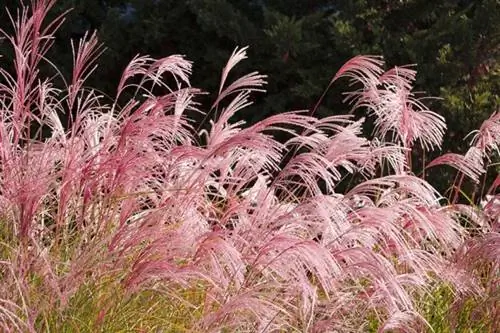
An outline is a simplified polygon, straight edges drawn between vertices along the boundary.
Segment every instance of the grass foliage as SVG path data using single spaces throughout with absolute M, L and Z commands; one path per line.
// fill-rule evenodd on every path
M 267 77 L 255 72 L 234 79 L 230 71 L 246 58 L 246 48 L 236 49 L 222 71 L 220 87 L 209 108 L 196 103 L 203 91 L 189 86 L 192 64 L 179 54 L 159 59 L 137 55 L 125 69 L 114 96 L 104 96 L 85 84 L 103 50 L 94 33 L 73 44 L 74 68 L 71 78 L 41 76 L 40 64 L 52 64 L 45 56 L 65 15 L 46 23 L 46 17 L 56 0 L 34 0 L 12 17 L 13 33 L 1 32 L 14 51 L 14 60 L 0 71 L 0 332 L 424 332 L 495 332 L 499 325 L 498 288 L 500 248 L 498 179 L 487 185 L 484 176 L 498 156 L 500 140 L 500 113 L 495 111 L 471 137 L 470 148 L 465 155 L 449 153 L 424 163 L 426 170 L 416 174 L 412 159 L 438 149 L 447 130 L 444 118 L 430 110 L 411 89 L 416 73 L 410 66 L 385 70 L 382 58 L 361 55 L 347 62 L 333 77 L 331 84 L 341 79 L 350 79 L 354 90 L 346 94 L 346 101 L 374 123 L 373 134 L 363 135 L 364 118 L 341 114 L 318 119 L 312 110 L 286 112 L 249 125 L 231 120 L 251 102 L 251 94 L 262 91 Z M 426 171 L 438 172 L 443 166 L 457 169 L 453 187 L 443 196 L 425 180 Z M 481 195 L 464 204 L 466 181 L 483 188 Z M 196 112 L 205 116 L 203 125 L 190 120 Z M 65 82 L 65 89 L 57 88 L 54 82 Z

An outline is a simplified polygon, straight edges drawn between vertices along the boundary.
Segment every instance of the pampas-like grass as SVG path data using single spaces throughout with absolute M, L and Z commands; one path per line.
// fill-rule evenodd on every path
M 158 59 L 139 55 L 127 66 L 118 85 L 116 98 L 109 100 L 84 84 L 102 51 L 95 34 L 89 35 L 73 48 L 75 69 L 66 89 L 55 88 L 50 79 L 42 78 L 37 70 L 51 44 L 53 35 L 65 16 L 45 24 L 44 20 L 55 0 L 37 0 L 13 21 L 15 36 L 2 32 L 15 50 L 14 74 L 1 69 L 0 102 L 0 327 L 3 332 L 87 331 L 254 332 L 360 332 L 374 325 L 381 331 L 419 332 L 433 327 L 422 303 L 440 285 L 450 286 L 455 304 L 472 299 L 488 299 L 483 313 L 492 314 L 498 297 L 497 284 L 499 263 L 498 204 L 486 203 L 485 208 L 449 203 L 427 182 L 411 173 L 410 152 L 418 142 L 424 150 L 439 148 L 445 129 L 444 120 L 412 95 L 411 86 L 417 72 L 405 67 L 384 71 L 382 58 L 361 55 L 347 62 L 331 80 L 347 77 L 362 88 L 347 95 L 356 108 L 367 108 L 376 118 L 376 129 L 371 138 L 362 137 L 363 120 L 344 115 L 317 119 L 309 111 L 283 112 L 251 126 L 230 122 L 233 116 L 251 103 L 251 93 L 264 90 L 265 76 L 255 72 L 229 82 L 229 71 L 246 57 L 246 48 L 236 48 L 222 72 L 219 93 L 206 114 L 210 127 L 198 133 L 185 114 L 187 110 L 205 111 L 195 100 L 201 91 L 190 86 L 191 63 L 179 54 Z M 490 164 L 488 156 L 499 149 L 498 111 L 477 131 L 468 155 L 445 154 L 428 166 L 450 165 L 477 182 Z M 338 183 L 353 174 L 365 180 L 341 193 L 337 192 Z M 278 131 L 287 132 L 289 139 L 280 143 L 272 135 Z M 118 101 L 125 89 L 132 93 L 123 106 Z M 156 97 L 151 90 L 161 85 L 168 93 Z M 32 128 L 50 127 L 50 135 L 42 136 Z M 58 115 L 67 114 L 68 124 L 63 124 Z M 495 318 L 484 327 L 495 329 Z M 493 194 L 499 182 L 489 189 Z

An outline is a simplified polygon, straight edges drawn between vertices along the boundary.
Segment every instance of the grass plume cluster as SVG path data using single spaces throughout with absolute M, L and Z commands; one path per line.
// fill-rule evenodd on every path
M 426 164 L 437 171 L 442 164 L 457 168 L 457 185 L 449 199 L 442 196 L 425 179 L 414 174 L 411 167 L 412 149 L 427 151 L 439 148 L 446 128 L 444 118 L 429 110 L 411 91 L 416 72 L 407 66 L 386 70 L 381 58 L 360 55 L 346 63 L 332 79 L 349 78 L 357 89 L 345 96 L 355 109 L 364 107 L 375 120 L 375 131 L 369 139 L 362 135 L 364 120 L 346 114 L 317 119 L 308 110 L 282 113 L 250 126 L 230 119 L 251 103 L 251 94 L 263 90 L 266 76 L 253 72 L 231 81 L 231 70 L 246 57 L 246 49 L 236 49 L 223 69 L 218 94 L 208 111 L 195 102 L 202 91 L 190 86 L 191 63 L 178 54 L 159 59 L 139 55 L 126 66 L 114 97 L 105 96 L 84 85 L 102 49 L 94 33 L 73 46 L 74 64 L 72 78 L 64 78 L 66 89 L 55 88 L 54 79 L 42 77 L 38 69 L 52 43 L 54 33 L 63 22 L 64 14 L 48 24 L 44 20 L 56 0 L 33 0 L 30 8 L 24 8 L 12 20 L 15 34 L 2 33 L 14 49 L 13 73 L 0 68 L 0 310 L 0 331 L 11 332 L 354 332 L 374 330 L 398 332 L 445 331 L 463 327 L 494 331 L 498 324 L 498 276 L 500 252 L 498 178 L 489 186 L 482 206 L 457 202 L 461 184 L 466 178 L 478 183 L 500 148 L 500 112 L 493 113 L 474 134 L 467 155 L 448 153 Z M 209 122 L 203 131 L 187 115 L 200 111 Z M 337 192 L 338 184 L 353 175 L 362 179 L 342 193 Z M 278 141 L 275 133 L 287 139 Z

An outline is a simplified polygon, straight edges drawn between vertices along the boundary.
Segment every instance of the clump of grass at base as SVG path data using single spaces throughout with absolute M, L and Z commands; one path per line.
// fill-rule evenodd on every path
M 460 332 L 475 332 L 479 333 L 486 332 L 495 332 L 498 327 L 498 313 L 495 313 L 495 304 L 487 304 L 493 302 L 493 297 L 498 298 L 498 295 L 490 295 L 490 299 L 483 297 L 473 297 L 457 298 L 450 286 L 440 285 L 433 289 L 430 294 L 418 301 L 420 310 L 426 320 L 429 324 L 428 332 L 441 332 L 445 333 Z
M 38 331 L 43 332 L 134 332 L 188 332 L 196 321 L 201 317 L 203 308 L 204 292 L 202 287 L 185 290 L 179 288 L 176 292 L 176 298 L 171 297 L 163 291 L 152 289 L 145 289 L 129 295 L 119 284 L 110 281 L 104 285 L 84 285 L 75 293 L 66 309 L 61 313 L 55 312 L 48 309 L 46 313 L 42 313 L 36 326 Z

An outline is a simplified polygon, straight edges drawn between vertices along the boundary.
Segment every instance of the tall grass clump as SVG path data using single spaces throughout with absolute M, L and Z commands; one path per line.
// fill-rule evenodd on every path
M 346 95 L 348 101 L 374 119 L 375 131 L 368 139 L 362 135 L 364 120 L 345 114 L 316 119 L 308 110 L 281 113 L 250 126 L 230 120 L 251 103 L 250 93 L 262 90 L 267 77 L 255 72 L 231 80 L 231 70 L 246 57 L 246 49 L 236 49 L 223 69 L 217 96 L 208 110 L 195 102 L 201 91 L 190 86 L 191 63 L 179 54 L 157 59 L 137 55 L 125 69 L 114 96 L 104 96 L 84 83 L 96 68 L 96 58 L 103 51 L 94 33 L 73 45 L 74 67 L 71 78 L 41 76 L 39 66 L 51 62 L 45 57 L 58 27 L 63 23 L 64 14 L 50 23 L 44 20 L 56 0 L 32 0 L 30 8 L 23 8 L 12 20 L 14 33 L 1 32 L 14 49 L 13 70 L 0 69 L 0 320 L 1 332 L 356 332 L 373 330 L 397 332 L 454 331 L 461 329 L 494 332 L 498 324 L 498 276 L 500 254 L 498 176 L 480 205 L 460 203 L 454 195 L 444 198 L 425 179 L 414 174 L 411 167 L 412 149 L 427 151 L 439 148 L 446 128 L 444 118 L 431 111 L 410 91 L 416 72 L 406 66 L 384 71 L 382 58 L 361 55 L 347 62 L 331 80 L 349 78 L 357 90 Z M 453 193 L 460 195 L 461 184 L 466 180 L 479 183 L 500 149 L 500 112 L 495 112 L 475 134 L 466 155 L 447 153 L 428 163 L 426 169 L 447 165 L 458 169 Z M 203 130 L 188 117 L 194 112 L 203 114 L 209 121 Z M 338 185 L 351 176 L 361 179 L 340 194 Z M 55 86 L 55 79 L 65 82 L 64 90 Z

